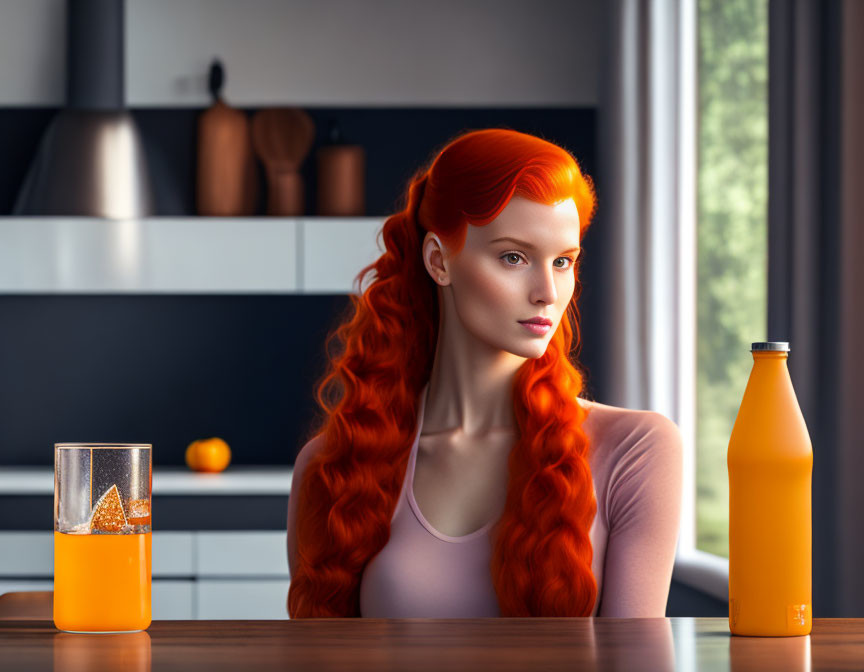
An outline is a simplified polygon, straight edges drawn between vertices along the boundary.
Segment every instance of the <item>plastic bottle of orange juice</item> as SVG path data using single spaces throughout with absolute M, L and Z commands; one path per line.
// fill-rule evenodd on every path
M 730 490 L 729 549 L 729 621 L 732 634 L 752 636 L 807 636 L 811 631 L 812 609 L 812 548 L 811 489 L 813 456 L 810 438 L 794 392 L 787 366 L 789 348 L 786 342 L 760 342 L 751 344 L 754 363 L 730 439 L 727 457 Z

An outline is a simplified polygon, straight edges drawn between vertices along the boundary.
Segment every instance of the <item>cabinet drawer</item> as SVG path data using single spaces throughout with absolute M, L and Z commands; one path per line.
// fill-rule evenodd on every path
M 283 531 L 267 532 L 199 532 L 197 539 L 198 543 L 196 568 L 198 577 L 223 577 L 244 576 L 261 578 L 270 577 L 289 577 L 287 558 L 287 533 Z
M 186 532 L 158 531 L 153 533 L 152 548 L 152 571 L 153 577 L 190 577 L 194 575 L 194 533 Z
M 27 577 L 31 578 L 46 577 L 53 579 L 53 532 L 36 531 L 30 532 L 8 532 L 0 532 L 0 577 Z
M 151 601 L 152 607 L 152 620 L 190 620 L 194 618 L 194 597 L 195 589 L 193 581 L 165 581 L 153 580 L 152 585 Z
M 270 620 L 287 619 L 287 597 L 290 580 L 260 580 L 248 579 L 246 580 L 202 580 L 197 583 L 197 618 L 205 620 Z

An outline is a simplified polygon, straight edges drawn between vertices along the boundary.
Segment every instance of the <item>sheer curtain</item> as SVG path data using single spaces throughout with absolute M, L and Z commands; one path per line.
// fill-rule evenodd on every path
M 598 131 L 598 231 L 602 231 L 604 308 L 600 316 L 603 349 L 598 358 L 601 362 L 604 402 L 623 407 L 655 410 L 675 420 L 682 432 L 685 448 L 683 507 L 675 578 L 691 583 L 722 598 L 728 594 L 728 564 L 711 556 L 698 563 L 691 562 L 695 549 L 695 438 L 696 140 L 696 0 L 612 0 L 608 3 L 607 52 L 602 62 Z M 713 571 L 704 572 L 706 562 Z

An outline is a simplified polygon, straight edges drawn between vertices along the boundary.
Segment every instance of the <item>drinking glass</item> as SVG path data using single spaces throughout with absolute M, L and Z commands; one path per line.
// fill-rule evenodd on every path
M 54 624 L 59 630 L 84 633 L 133 632 L 146 629 L 151 624 L 151 547 L 152 446 L 147 444 L 59 443 L 55 447 L 54 528 Z

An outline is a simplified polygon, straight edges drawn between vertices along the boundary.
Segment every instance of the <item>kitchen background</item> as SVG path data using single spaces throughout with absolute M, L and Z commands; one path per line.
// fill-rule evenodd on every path
M 594 175 L 597 40 L 601 15 L 597 3 L 555 3 L 556 12 L 536 14 L 520 2 L 504 3 L 494 17 L 475 5 L 473 20 L 465 21 L 458 3 L 437 3 L 434 9 L 378 1 L 361 10 L 358 3 L 258 2 L 249 5 L 230 2 L 126 2 L 126 102 L 142 137 L 158 217 L 195 217 L 198 121 L 211 100 L 205 84 L 211 62 L 217 56 L 225 67 L 224 99 L 250 117 L 266 106 L 301 106 L 314 121 L 316 137 L 300 172 L 307 188 L 303 216 L 316 216 L 316 150 L 326 144 L 330 121 L 338 122 L 345 140 L 365 150 L 365 208 L 356 214 L 383 219 L 397 209 L 410 176 L 436 147 L 466 129 L 503 126 L 541 135 L 568 147 Z M 0 294 L 0 447 L 0 464 L 53 464 L 52 442 L 93 438 L 153 442 L 155 465 L 182 465 L 186 444 L 203 435 L 219 435 L 229 442 L 239 464 L 291 464 L 315 410 L 311 391 L 324 366 L 323 340 L 336 315 L 349 304 L 345 293 L 259 293 L 227 296 L 167 290 L 158 294 Z M 37 147 L 64 100 L 64 2 L 6 3 L 1 40 L 15 57 L 5 59 L 0 89 L 0 213 L 10 216 Z M 591 279 L 594 267 L 589 259 L 585 267 L 586 359 L 591 371 Z M 253 215 L 266 216 L 267 181 L 262 163 L 257 161 L 258 198 Z M 306 261 L 322 270 L 344 260 L 327 254 Z M 213 242 L 203 230 L 196 253 L 205 257 Z M 448 50 L 440 50 L 431 22 L 448 35 Z M 564 30 L 551 17 L 561 12 L 574 27 Z M 254 238 L 258 222 L 248 221 L 242 235 Z M 370 260 L 358 256 L 353 273 Z M 433 68 L 427 55 L 437 49 Z
M 289 578 L 285 545 L 285 520 L 293 460 L 314 422 L 313 386 L 324 368 L 324 338 L 347 305 L 352 277 L 378 255 L 373 236 L 388 215 L 400 208 L 407 181 L 437 147 L 467 129 L 503 126 L 540 135 L 571 149 L 589 175 L 594 175 L 598 58 L 604 16 L 601 2 L 545 2 L 543 11 L 522 2 L 409 2 L 152 1 L 107 2 L 78 29 L 65 0 L 0 3 L 0 279 L 0 573 L 0 591 L 51 590 L 53 571 L 51 528 L 53 443 L 63 441 L 149 442 L 154 446 L 153 618 L 284 618 Z M 134 119 L 152 191 L 152 208 L 142 216 L 103 220 L 55 203 L 75 201 L 79 194 L 29 194 L 26 181 L 52 123 L 73 98 L 97 95 L 87 89 L 97 77 L 121 87 L 121 102 Z M 301 108 L 314 123 L 314 136 L 299 170 L 304 182 L 304 206 L 289 216 L 271 216 L 265 163 L 254 160 L 254 203 L 232 217 L 201 217 L 197 180 L 204 114 L 214 103 L 208 81 L 217 58 L 223 69 L 222 100 L 250 123 L 263 108 Z M 342 134 L 336 141 L 363 148 L 362 202 L 347 216 L 320 217 L 317 151 L 329 144 L 334 124 Z M 183 461 L 190 440 L 219 435 L 231 446 L 232 462 L 226 472 L 210 478 L 190 473 Z M 586 260 L 583 301 L 586 367 L 592 371 L 592 282 L 598 262 Z M 123 66 L 109 56 L 75 52 L 73 44 L 106 42 Z M 586 250 L 602 241 L 602 232 L 583 241 Z M 122 5 L 122 30 L 111 22 Z M 55 136 L 51 161 L 63 150 Z
M 154 444 L 153 618 L 284 618 L 288 581 L 284 523 L 293 461 L 314 421 L 313 384 L 324 370 L 324 336 L 347 305 L 354 275 L 379 254 L 373 237 L 387 215 L 399 209 L 407 181 L 441 144 L 467 129 L 502 126 L 540 135 L 569 148 L 596 181 L 600 210 L 584 240 L 581 360 L 588 372 L 588 395 L 609 404 L 665 410 L 693 440 L 693 418 L 680 411 L 694 405 L 687 341 L 696 319 L 679 290 L 696 263 L 686 258 L 688 202 L 679 200 L 696 171 L 678 122 L 688 116 L 665 77 L 691 66 L 681 45 L 682 8 L 718 8 L 722 3 L 650 0 L 440 0 L 434 3 L 393 0 L 124 0 L 103 0 L 104 15 L 123 8 L 112 57 L 84 58 L 94 70 L 114 79 L 120 102 L 134 120 L 154 199 L 147 215 L 110 219 L 74 212 L 35 213 L 27 176 L 52 122 L 68 104 L 67 79 L 80 75 L 68 50 L 66 0 L 0 0 L 0 591 L 51 590 L 53 567 L 51 528 L 53 443 L 63 441 L 145 441 Z M 791 372 L 814 445 L 814 616 L 857 616 L 864 590 L 856 516 L 861 507 L 861 449 L 854 403 L 862 398 L 854 346 L 860 339 L 860 303 L 854 303 L 855 260 L 864 256 L 851 219 L 860 189 L 849 188 L 864 152 L 839 149 L 864 137 L 854 119 L 864 96 L 852 73 L 863 58 L 851 36 L 864 19 L 853 0 L 770 2 L 772 80 L 768 330 L 751 338 L 792 341 Z M 250 124 L 263 109 L 300 108 L 315 126 L 302 166 L 304 207 L 290 215 L 270 215 L 270 176 L 260 159 L 253 164 L 256 193 L 242 216 L 202 217 L 196 198 L 202 118 L 213 103 L 208 84 L 215 58 L 224 66 L 223 100 Z M 729 562 L 695 548 L 696 483 L 690 477 L 667 615 L 726 616 Z M 317 156 L 337 125 L 341 144 L 363 148 L 362 208 L 348 215 L 320 216 Z M 224 473 L 207 479 L 183 466 L 190 440 L 219 435 L 231 445 L 232 464 Z M 769 2 L 735 3 L 739 17 Z M 691 449 L 684 474 L 697 474 Z M 728 227 L 717 240 L 729 246 Z

